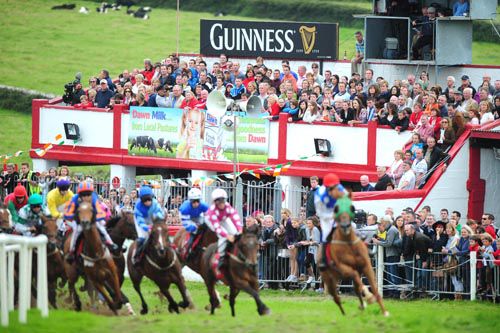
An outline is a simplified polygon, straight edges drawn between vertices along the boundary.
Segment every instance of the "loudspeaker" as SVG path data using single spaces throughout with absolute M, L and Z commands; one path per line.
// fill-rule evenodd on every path
M 255 96 L 252 96 L 246 101 L 239 102 L 239 106 L 241 110 L 246 112 L 248 117 L 256 118 L 260 117 L 262 107 L 262 103 L 259 97 Z
M 231 104 L 233 100 L 227 99 L 226 99 L 224 95 L 219 91 L 214 90 L 208 95 L 207 100 L 206 107 L 207 105 L 207 111 L 211 114 L 217 117 L 221 117 L 224 116 L 228 108 Z

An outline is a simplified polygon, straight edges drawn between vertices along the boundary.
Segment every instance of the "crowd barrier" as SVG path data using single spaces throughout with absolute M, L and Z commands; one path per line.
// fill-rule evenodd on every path
M 18 288 L 17 291 L 18 301 L 19 323 L 27 323 L 27 312 L 31 305 L 31 291 L 33 276 L 32 268 L 33 249 L 37 250 L 36 285 L 36 301 L 37 307 L 41 312 L 42 317 L 47 317 L 49 312 L 48 307 L 47 266 L 47 258 L 46 251 L 47 237 L 43 235 L 37 236 L 32 238 L 12 235 L 0 234 L 0 301 L 1 325 L 5 327 L 9 325 L 9 312 L 14 310 L 16 290 L 15 287 L 17 281 Z M 16 256 L 18 259 L 18 271 L 15 271 Z

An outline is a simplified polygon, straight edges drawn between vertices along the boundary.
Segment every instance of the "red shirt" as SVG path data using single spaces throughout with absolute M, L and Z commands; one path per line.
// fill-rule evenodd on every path
M 274 103 L 270 108 L 270 115 L 273 116 L 279 116 L 279 114 L 281 110 L 281 109 L 278 103 Z
M 418 112 L 413 112 L 410 117 L 410 123 L 414 126 L 412 127 L 416 127 L 423 113 L 422 111 Z
M 193 98 L 189 101 L 186 100 L 188 99 L 184 99 L 181 104 L 180 107 L 182 109 L 186 108 L 187 107 L 191 109 L 195 108 L 199 102 L 196 98 Z
M 154 68 L 149 71 L 145 70 L 140 73 L 144 76 L 146 82 L 144 82 L 145 84 L 150 85 L 155 72 L 154 69 Z

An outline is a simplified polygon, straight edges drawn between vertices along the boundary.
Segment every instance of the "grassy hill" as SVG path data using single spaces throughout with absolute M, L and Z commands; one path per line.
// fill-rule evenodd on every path
M 81 71 L 85 80 L 90 76 L 98 73 L 100 69 L 106 68 L 115 76 L 124 69 L 141 66 L 143 58 L 160 59 L 176 50 L 176 30 L 175 11 L 170 9 L 153 9 L 150 20 L 144 21 L 125 15 L 124 11 L 110 12 L 106 15 L 95 13 L 96 2 L 78 1 L 77 6 L 85 6 L 93 10 L 89 15 L 79 14 L 77 10 L 71 11 L 54 11 L 49 9 L 62 1 L 20 0 L 14 1 L 0 0 L 0 25 L 2 29 L 0 36 L 0 84 L 10 85 L 38 90 L 43 92 L 61 94 L 65 83 L 72 81 L 76 72 Z M 199 19 L 204 18 L 214 18 L 214 13 L 182 11 L 180 17 L 180 52 L 199 52 Z M 494 64 L 500 63 L 500 43 L 473 43 L 473 63 Z M 353 52 L 354 46 L 353 32 L 357 29 L 340 26 L 340 55 L 347 51 L 349 58 Z M 253 19 L 248 17 L 226 16 L 225 19 L 248 20 Z M 353 1 L 352 6 L 366 6 L 365 1 Z
M 328 297 L 311 292 L 288 292 L 264 290 L 261 294 L 262 300 L 270 307 L 272 315 L 264 317 L 259 317 L 256 310 L 255 302 L 247 295 L 241 292 L 236 301 L 236 318 L 231 318 L 228 301 L 223 301 L 221 309 L 217 310 L 214 316 L 210 316 L 203 308 L 209 301 L 204 285 L 200 283 L 188 283 L 188 287 L 197 308 L 178 315 L 168 313 L 166 303 L 156 296 L 157 288 L 146 278 L 141 286 L 150 310 L 149 315 L 130 317 L 117 317 L 105 315 L 110 311 L 100 311 L 100 315 L 93 314 L 86 310 L 80 313 L 68 310 L 51 310 L 48 318 L 41 319 L 38 311 L 34 310 L 28 315 L 28 325 L 19 325 L 14 312 L 11 316 L 12 324 L 6 332 L 24 333 L 47 332 L 89 333 L 94 332 L 145 332 L 180 332 L 184 333 L 215 332 L 221 333 L 258 332 L 367 332 L 495 332 L 499 324 L 498 305 L 472 302 L 443 302 L 424 300 L 408 302 L 389 300 L 384 301 L 391 316 L 387 318 L 380 315 L 380 311 L 377 305 L 370 305 L 363 313 L 358 308 L 358 302 L 355 298 L 342 296 L 347 316 L 342 316 L 334 302 Z M 141 302 L 127 279 L 123 288 L 137 313 Z M 178 302 L 181 298 L 174 286 L 171 294 Z M 228 293 L 227 287 L 218 286 L 221 296 Z

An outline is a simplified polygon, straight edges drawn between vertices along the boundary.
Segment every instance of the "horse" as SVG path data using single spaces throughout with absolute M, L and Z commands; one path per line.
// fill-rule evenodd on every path
M 179 313 L 179 307 L 184 308 L 190 307 L 192 302 L 189 297 L 182 274 L 182 267 L 177 255 L 170 243 L 167 224 L 162 220 L 156 220 L 153 224 L 150 235 L 146 244 L 144 244 L 143 260 L 140 267 L 133 266 L 133 260 L 137 246 L 137 241 L 130 246 L 128 254 L 127 262 L 130 278 L 136 291 L 140 297 L 142 305 L 141 314 L 148 314 L 148 306 L 142 294 L 140 286 L 143 277 L 145 276 L 152 280 L 157 285 L 161 292 L 167 299 L 169 303 L 168 308 L 169 312 Z M 169 287 L 172 282 L 178 287 L 182 297 L 182 302 L 176 303 L 169 291 Z
M 258 250 L 259 246 L 256 234 L 250 231 L 246 231 L 242 234 L 235 236 L 234 244 L 228 247 L 227 252 L 228 259 L 227 265 L 224 269 L 224 275 L 221 281 L 230 287 L 229 301 L 231 309 L 231 315 L 235 317 L 235 300 L 240 290 L 242 290 L 252 296 L 256 302 L 259 315 L 265 315 L 270 314 L 270 310 L 261 300 L 258 291 L 259 289 L 257 271 L 258 261 Z M 209 246 L 203 255 L 201 269 L 202 276 L 206 285 L 210 300 L 210 312 L 213 316 L 215 308 L 220 306 L 220 301 L 215 290 L 215 285 L 218 279 L 214 271 L 214 266 L 216 265 L 217 247 L 217 242 Z
M 370 260 L 367 247 L 356 234 L 352 227 L 350 215 L 345 212 L 338 215 L 338 226 L 333 233 L 332 239 L 326 251 L 329 255 L 331 259 L 330 263 L 326 269 L 321 272 L 322 279 L 328 291 L 340 309 L 342 314 L 345 315 L 337 290 L 337 282 L 343 279 L 352 279 L 354 283 L 354 289 L 360 301 L 360 309 L 364 310 L 366 306 L 365 298 L 370 304 L 377 301 L 384 316 L 390 315 L 384 306 L 382 298 L 378 291 L 372 266 Z M 361 274 L 366 277 L 370 285 L 371 291 L 362 283 Z M 335 206 L 334 211 L 338 213 L 338 206 Z M 350 204 L 350 208 L 354 213 L 354 207 Z
M 122 215 L 111 219 L 107 224 L 106 227 L 111 238 L 116 245 L 122 248 L 125 240 L 128 239 L 135 240 L 137 237 L 137 233 L 135 227 L 135 222 L 134 218 L 133 213 L 129 211 L 124 211 Z M 124 280 L 125 263 L 125 259 L 123 253 L 120 253 L 118 256 L 113 255 L 113 258 L 117 267 L 118 271 L 120 286 L 123 284 Z
M 83 236 L 84 240 L 83 249 L 81 256 L 83 259 L 83 270 L 86 277 L 103 297 L 108 305 L 115 315 L 118 315 L 117 310 L 121 308 L 121 305 L 129 302 L 122 293 L 120 289 L 118 274 L 116 266 L 111 255 L 102 243 L 100 234 L 95 225 L 95 216 L 91 203 L 83 202 L 78 206 L 77 217 L 83 229 Z M 81 302 L 75 287 L 77 281 L 80 274 L 75 260 L 74 264 L 69 264 L 65 261 L 65 269 L 68 280 L 68 287 L 71 294 L 77 311 L 81 311 Z M 65 252 L 69 252 L 69 245 L 70 237 L 68 237 L 65 246 Z
M 173 241 L 178 254 L 181 261 L 182 266 L 186 265 L 194 271 L 199 274 L 201 274 L 201 270 L 202 254 L 206 249 L 210 245 L 217 242 L 217 237 L 214 231 L 203 225 L 198 228 L 203 228 L 205 229 L 201 234 L 196 237 L 200 238 L 194 241 L 198 243 L 196 247 L 196 252 L 201 251 L 201 254 L 193 253 L 187 259 L 181 252 L 186 249 L 185 248 L 187 241 L 188 232 L 184 228 L 180 228 L 175 235 Z
M 2 203 L 0 203 L 0 233 L 12 233 L 13 229 L 12 219 L 11 214 L 7 207 Z
M 59 287 L 63 287 L 67 280 L 64 268 L 64 259 L 63 254 L 60 248 L 60 242 L 58 238 L 58 228 L 56 219 L 46 217 L 42 215 L 41 217 L 43 224 L 37 228 L 37 233 L 40 234 L 46 235 L 48 239 L 47 248 L 47 265 L 48 295 L 49 301 L 53 308 L 57 309 L 56 298 L 57 281 L 60 279 Z

